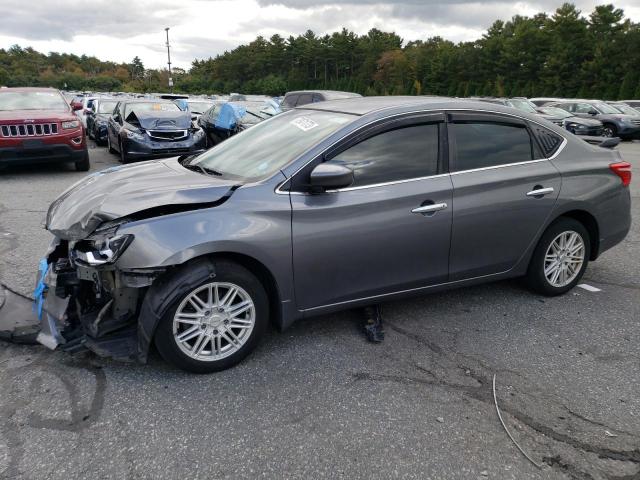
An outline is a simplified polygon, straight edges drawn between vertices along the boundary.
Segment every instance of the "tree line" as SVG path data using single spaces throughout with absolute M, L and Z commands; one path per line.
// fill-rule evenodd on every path
M 548 96 L 617 99 L 640 98 L 640 25 L 626 18 L 623 11 L 611 4 L 598 6 L 586 16 L 572 4 L 566 2 L 552 14 L 540 13 L 531 17 L 517 15 L 508 21 L 496 20 L 479 40 L 455 43 L 437 36 L 405 43 L 398 34 L 373 29 L 363 36 L 347 30 L 319 36 L 310 30 L 301 35 L 285 38 L 276 34 L 267 39 L 260 36 L 250 43 L 205 60 L 194 60 L 189 71 L 178 69 L 172 72 L 176 91 L 191 93 L 224 93 L 235 92 L 280 95 L 289 90 L 306 89 L 331 89 L 352 91 L 367 95 L 387 95 L 391 94 L 469 96 Z M 131 91 L 167 91 L 168 71 L 161 69 L 146 69 L 138 57 L 128 64 L 101 61 L 93 57 L 54 53 L 45 55 L 32 49 L 14 46 L 6 50 L 0 49 L 0 85 L 43 85 L 78 90 Z

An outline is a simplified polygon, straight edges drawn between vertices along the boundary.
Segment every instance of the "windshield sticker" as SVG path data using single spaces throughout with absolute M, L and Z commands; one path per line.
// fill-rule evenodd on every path
M 298 128 L 303 131 L 308 131 L 318 126 L 316 122 L 311 119 L 307 117 L 300 117 L 296 119 L 290 122 L 290 123 Z

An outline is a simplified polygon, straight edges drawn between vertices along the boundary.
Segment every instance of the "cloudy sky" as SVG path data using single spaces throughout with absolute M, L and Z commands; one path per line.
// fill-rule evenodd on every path
M 398 0 L 392 1 L 358 0 L 337 1 L 333 0 L 90 0 L 2 0 L 2 21 L 0 25 L 0 47 L 7 48 L 12 45 L 31 46 L 42 52 L 56 51 L 92 55 L 104 60 L 127 61 L 138 55 L 147 67 L 156 68 L 164 66 L 166 61 L 165 27 L 171 27 L 170 33 L 174 65 L 188 68 L 193 58 L 207 58 L 251 40 L 259 34 L 268 37 L 277 32 L 284 36 L 300 34 L 309 29 L 321 34 L 347 28 L 361 34 L 374 27 L 388 31 L 395 31 L 407 41 L 437 35 L 454 41 L 475 40 L 496 18 L 507 19 L 516 14 L 530 15 L 540 11 L 553 12 L 564 0 L 530 0 L 522 1 L 504 0 L 484 1 L 462 0 Z M 640 23 L 640 0 L 617 0 L 614 5 L 624 9 L 628 18 Z M 606 1 L 575 0 L 576 5 L 585 13 L 592 12 L 593 6 Z

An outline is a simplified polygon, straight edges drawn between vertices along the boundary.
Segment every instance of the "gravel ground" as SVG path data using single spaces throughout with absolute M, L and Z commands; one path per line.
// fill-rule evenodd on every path
M 597 293 L 579 289 L 561 298 L 548 299 L 531 294 L 516 282 L 502 282 L 383 305 L 388 335 L 383 345 L 368 345 L 358 330 L 356 312 L 346 312 L 301 322 L 282 334 L 271 332 L 253 355 L 234 369 L 208 376 L 189 375 L 171 368 L 154 354 L 148 365 L 123 364 L 86 355 L 73 356 L 32 346 L 0 345 L 0 478 L 23 479 L 146 478 L 307 478 L 532 479 L 553 478 L 640 479 L 640 209 L 640 143 L 625 143 L 620 149 L 636 170 L 632 187 L 634 224 L 625 242 L 604 255 L 587 270 L 585 282 L 602 290 Z M 11 169 L 0 174 L 0 281 L 21 292 L 30 295 L 36 264 L 51 239 L 41 225 L 47 206 L 63 189 L 85 175 L 64 167 Z M 530 464 L 517 450 L 500 425 L 493 402 L 491 379 L 497 375 L 497 395 L 507 426 L 524 449 L 542 468 Z M 117 163 L 103 148 L 91 148 L 92 171 Z

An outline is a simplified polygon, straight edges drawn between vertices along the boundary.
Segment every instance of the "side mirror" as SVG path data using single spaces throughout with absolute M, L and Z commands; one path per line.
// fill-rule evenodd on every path
M 354 180 L 354 174 L 351 169 L 342 165 L 327 163 L 321 163 L 314 168 L 310 175 L 310 184 L 312 189 L 322 191 L 348 187 Z
M 594 109 L 592 109 L 587 112 L 591 115 L 597 115 L 598 113 L 599 112 Z
M 82 110 L 84 105 L 77 103 L 70 105 L 72 106 L 72 110 L 75 111 Z

